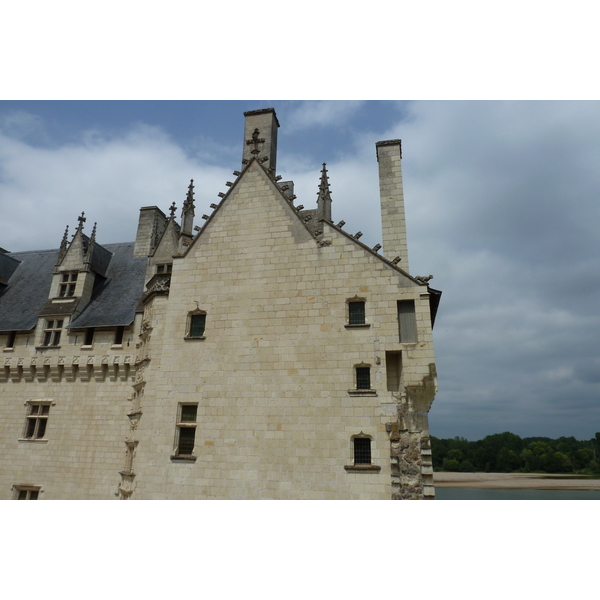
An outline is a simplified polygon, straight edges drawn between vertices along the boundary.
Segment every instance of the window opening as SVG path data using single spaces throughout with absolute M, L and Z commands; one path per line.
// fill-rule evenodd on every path
M 196 424 L 198 404 L 182 404 L 179 409 L 180 415 L 177 425 L 178 431 L 177 456 L 192 456 L 195 443 Z
M 25 437 L 27 439 L 39 439 L 43 438 L 47 427 L 47 422 L 49 415 L 50 404 L 45 403 L 30 403 L 29 408 L 29 413 L 26 418 Z
M 39 488 L 31 487 L 27 487 L 15 486 L 16 490 L 16 500 L 38 500 L 39 496 Z
M 386 351 L 386 367 L 387 391 L 396 392 L 400 391 L 400 386 L 402 367 L 402 353 L 397 351 Z
M 114 345 L 122 345 L 124 333 L 124 326 L 118 326 L 116 332 L 115 331 Z
M 417 342 L 417 333 L 415 309 L 415 305 L 414 300 L 406 300 L 398 302 L 399 341 L 402 343 L 413 343 Z
M 354 301 L 348 303 L 349 311 L 349 324 L 354 325 L 365 324 L 365 301 Z
M 370 367 L 356 367 L 356 389 L 371 389 L 370 374 Z
M 366 437 L 354 437 L 354 464 L 371 464 L 371 439 Z
M 44 329 L 44 341 L 43 346 L 58 346 L 60 341 L 61 336 L 61 332 L 63 325 L 63 320 L 46 320 L 46 326 Z
M 76 284 L 78 273 L 63 273 L 61 276 L 61 280 L 59 286 L 59 297 L 71 297 L 75 295 Z
M 11 331 L 13 332 L 9 332 L 7 341 L 6 348 L 14 348 L 16 336 L 16 331 Z
M 190 322 L 189 337 L 195 338 L 202 337 L 204 334 L 206 322 L 206 314 L 192 314 L 190 317 Z
M 95 330 L 94 328 L 88 328 L 86 331 L 85 335 L 84 344 L 86 346 L 91 346 L 93 343 L 93 341 Z

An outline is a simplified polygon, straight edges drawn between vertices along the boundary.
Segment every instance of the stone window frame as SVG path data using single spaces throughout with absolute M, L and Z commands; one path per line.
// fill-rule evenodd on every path
M 60 342 L 65 325 L 65 319 L 57 317 L 44 318 L 44 326 L 42 330 L 42 336 L 40 348 L 60 348 Z M 55 323 L 59 323 L 61 325 L 55 325 Z
M 354 388 L 348 390 L 348 395 L 377 395 L 377 391 L 372 386 L 372 372 L 371 374 L 372 365 L 364 362 L 353 365 L 353 374 Z M 369 388 L 358 388 L 358 382 L 359 384 L 358 377 L 359 373 L 358 369 L 369 369 Z
M 366 434 L 361 430 L 359 434 L 353 434 L 350 438 L 350 443 L 352 460 L 351 464 L 345 465 L 344 470 L 352 472 L 377 472 L 381 471 L 381 466 L 373 463 L 373 445 L 374 439 L 372 435 Z M 369 462 L 357 462 L 357 444 L 355 440 L 357 439 L 364 440 L 369 440 Z
M 370 328 L 371 324 L 367 321 L 367 299 L 364 297 L 360 297 L 356 294 L 354 297 L 346 299 L 346 321 L 345 328 L 351 329 L 356 328 Z M 354 303 L 362 303 L 364 306 L 364 323 L 351 323 L 350 304 Z
M 47 443 L 49 438 L 46 437 L 50 407 L 57 405 L 52 399 L 35 399 L 26 401 L 27 413 L 23 430 L 22 437 L 18 439 L 19 442 L 38 443 Z M 38 436 L 41 422 L 44 422 L 42 435 Z M 35 422 L 30 436 L 29 434 L 31 426 L 30 422 Z M 43 407 L 48 407 L 45 412 Z M 34 408 L 36 409 L 34 413 Z
M 71 298 L 75 296 L 76 287 L 79 271 L 64 271 L 60 273 L 60 277 L 58 291 L 58 298 Z
M 12 486 L 13 496 L 13 500 L 40 500 L 40 495 L 43 491 L 41 486 L 37 485 L 25 484 L 15 484 Z M 24 495 L 26 497 L 21 497 Z
M 186 334 L 183 340 L 203 340 L 207 338 L 204 334 L 206 330 L 206 320 L 207 312 L 204 310 L 198 308 L 194 310 L 189 312 L 187 316 L 186 327 Z M 194 316 L 199 316 L 204 314 L 204 326 L 203 331 L 201 336 L 192 336 L 192 322 Z
M 197 456 L 194 452 L 197 444 L 195 433 L 197 429 L 197 422 L 198 414 L 197 410 L 199 405 L 197 402 L 180 402 L 177 407 L 176 428 L 173 452 L 173 455 L 170 457 L 172 461 L 185 462 L 194 462 L 197 460 Z M 191 454 L 183 454 L 180 452 L 181 436 L 181 430 L 194 430 L 194 443 Z M 196 407 L 196 410 L 193 421 L 189 420 L 183 420 L 183 406 L 192 406 Z

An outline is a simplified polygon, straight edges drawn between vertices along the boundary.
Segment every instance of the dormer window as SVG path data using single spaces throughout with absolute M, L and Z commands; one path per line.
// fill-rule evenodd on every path
M 59 346 L 63 324 L 63 320 L 47 320 L 44 329 L 44 333 L 43 346 L 46 347 Z
M 71 297 L 75 295 L 76 284 L 77 280 L 78 274 L 77 272 L 72 272 L 68 273 L 61 273 L 61 280 L 59 286 L 59 297 Z

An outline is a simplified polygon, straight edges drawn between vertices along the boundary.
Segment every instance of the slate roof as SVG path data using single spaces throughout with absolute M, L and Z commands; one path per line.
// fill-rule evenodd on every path
M 28 331 L 36 326 L 39 312 L 47 301 L 54 269 L 58 256 L 58 249 L 49 250 L 12 253 L 8 256 L 21 262 L 6 283 L 8 284 L 4 292 L 0 292 L 0 331 Z
M 90 301 L 81 314 L 69 324 L 68 328 L 109 327 L 114 326 L 126 326 L 133 322 L 138 302 L 143 293 L 147 261 L 146 257 L 133 257 L 135 242 L 116 244 L 107 244 L 102 246 L 113 254 L 106 272 L 106 279 L 97 278 L 97 282 Z
M 143 292 L 147 258 L 133 258 L 134 242 L 105 245 L 101 257 L 103 263 L 107 263 L 105 278 L 97 275 L 95 288 L 90 301 L 83 311 L 68 327 L 95 327 L 124 326 L 131 324 L 134 318 L 137 304 Z M 48 300 L 54 267 L 58 258 L 58 249 L 12 253 L 7 256 L 20 262 L 10 278 L 0 288 L 0 331 L 28 331 L 36 326 L 38 317 Z M 106 261 L 110 252 L 110 262 Z

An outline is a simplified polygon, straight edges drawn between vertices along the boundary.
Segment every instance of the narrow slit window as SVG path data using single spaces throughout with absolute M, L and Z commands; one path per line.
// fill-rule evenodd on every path
M 402 370 L 402 353 L 397 351 L 386 351 L 386 369 L 387 391 L 398 392 L 400 389 Z

